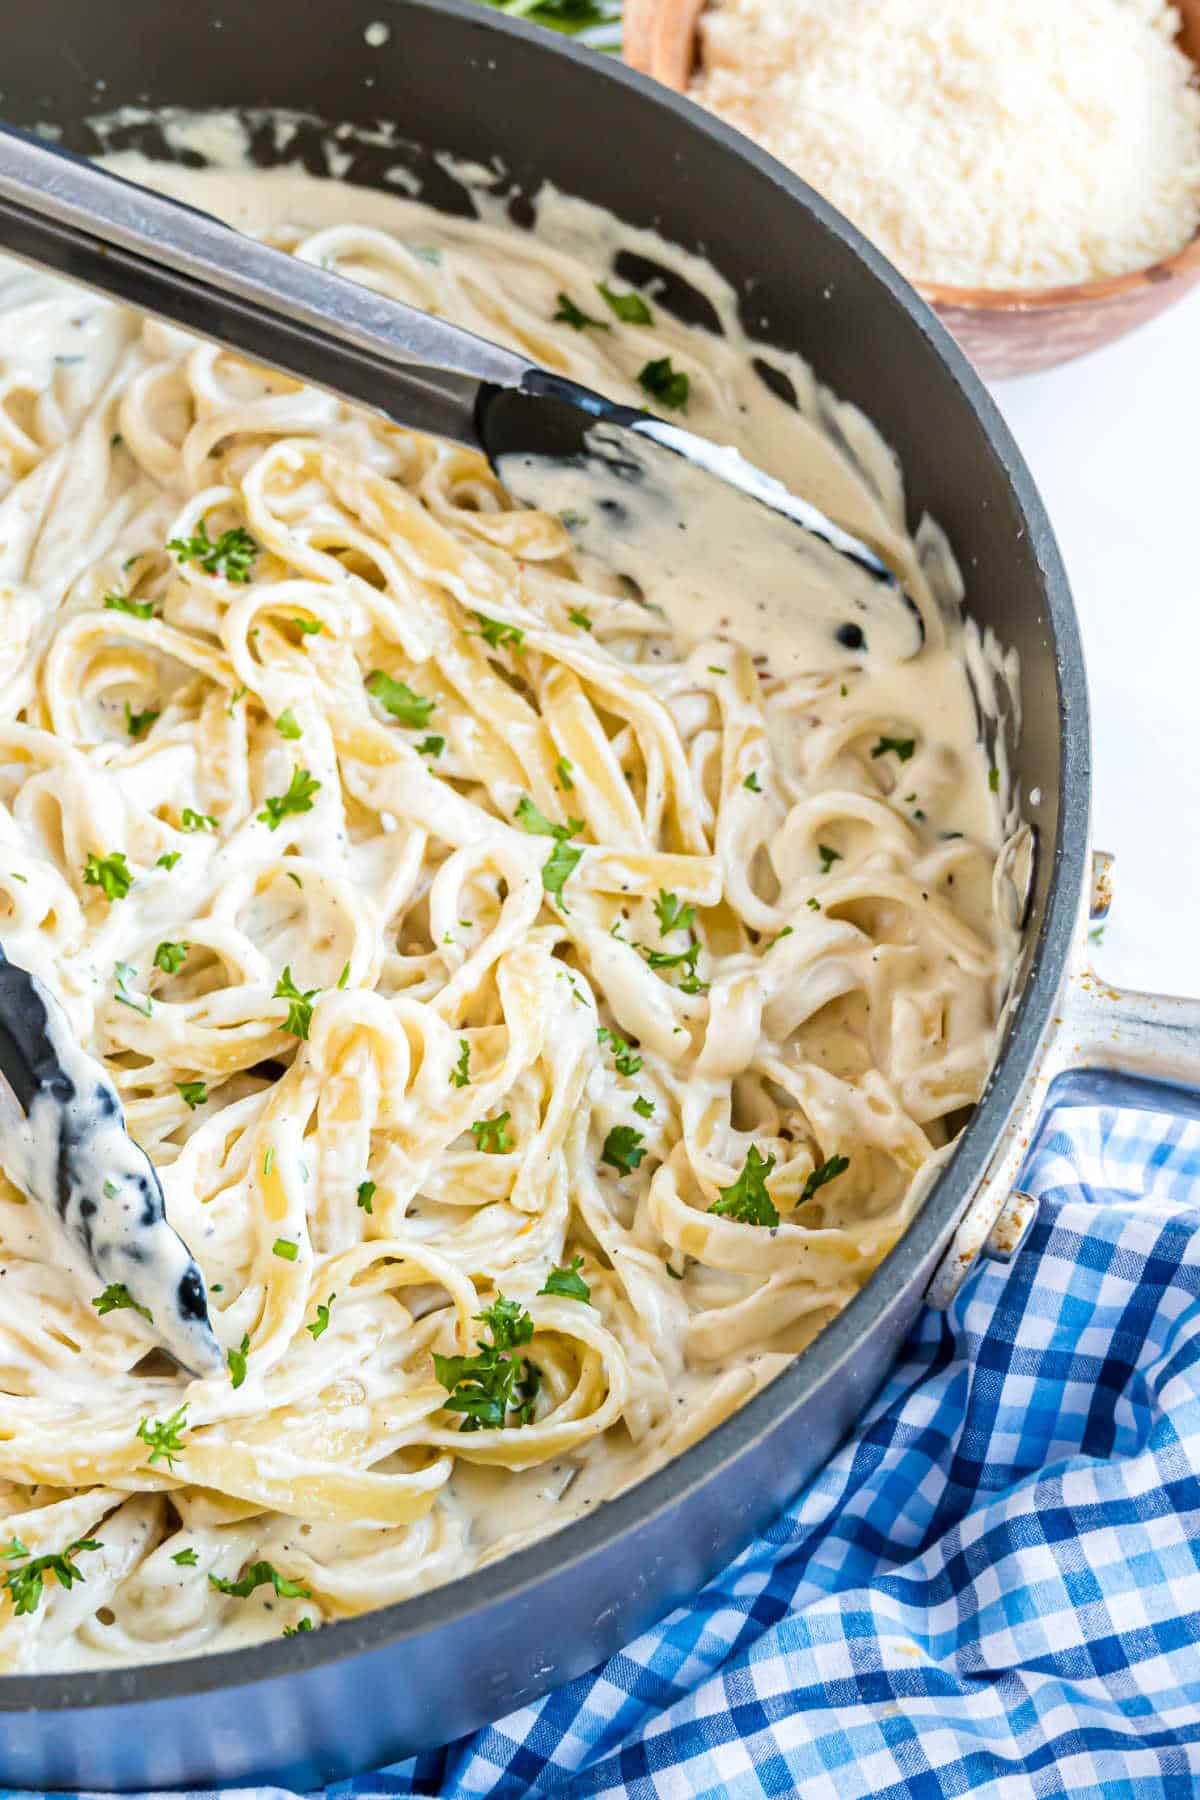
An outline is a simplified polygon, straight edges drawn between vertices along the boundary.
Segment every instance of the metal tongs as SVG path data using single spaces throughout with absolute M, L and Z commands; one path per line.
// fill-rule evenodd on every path
M 805 619 L 835 661 L 901 662 L 921 650 L 924 624 L 898 578 L 876 552 L 727 448 L 600 395 L 435 317 L 248 238 L 211 217 L 10 128 L 0 127 L 0 246 L 6 254 L 55 272 L 410 426 L 481 449 L 518 500 L 558 510 L 582 549 L 605 556 L 634 534 L 632 522 L 651 526 L 656 555 L 669 555 L 677 590 L 723 583 L 731 598 L 752 583 L 758 600 L 773 581 L 784 605 L 803 583 Z M 63 1222 L 103 1282 L 118 1277 L 167 1350 L 186 1368 L 206 1373 L 221 1365 L 200 1270 L 165 1218 L 161 1188 L 150 1161 L 128 1137 L 117 1095 L 101 1067 L 73 1042 L 65 1016 L 43 986 L 0 953 L 0 1068 L 21 1109 L 24 1124 L 0 1137 L 0 1157 L 14 1179 Z M 586 479 L 596 504 L 568 510 L 555 506 L 563 472 Z M 715 567 L 710 510 L 720 510 L 719 556 Z

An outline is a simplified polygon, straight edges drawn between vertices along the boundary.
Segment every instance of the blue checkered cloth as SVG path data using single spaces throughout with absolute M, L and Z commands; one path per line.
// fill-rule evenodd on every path
M 631 1797 L 635 1800 L 802 1795 L 802 1800 L 1024 1800 L 1086 1795 L 1108 1800 L 1194 1800 L 1200 1786 L 1200 1125 L 1178 1113 L 1075 1101 L 1045 1116 L 1022 1181 L 1042 1199 L 1032 1236 L 1011 1266 L 981 1261 L 947 1314 L 923 1312 L 892 1377 L 853 1438 L 772 1528 L 699 1595 L 592 1673 L 462 1741 L 328 1791 L 337 1796 Z

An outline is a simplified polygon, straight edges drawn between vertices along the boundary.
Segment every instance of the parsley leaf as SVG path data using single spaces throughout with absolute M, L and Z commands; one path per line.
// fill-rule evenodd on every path
M 152 602 L 140 602 L 134 601 L 123 595 L 111 594 L 105 597 L 104 604 L 105 608 L 122 612 L 142 620 L 147 620 L 153 617 L 154 607 Z
M 91 1303 L 102 1317 L 115 1310 L 132 1309 L 153 1325 L 153 1316 L 149 1309 L 136 1302 L 130 1294 L 126 1285 L 122 1283 L 110 1283 Z
M 317 1316 L 315 1320 L 307 1324 L 305 1328 L 315 1341 L 327 1330 L 330 1323 L 330 1310 L 336 1298 L 336 1294 L 331 1292 L 327 1300 L 323 1302 L 318 1302 L 316 1310 Z
M 298 1243 L 278 1236 L 273 1244 L 272 1249 L 273 1254 L 283 1260 L 290 1262 L 296 1262 L 298 1255 Z
M 445 747 L 445 737 L 438 735 L 432 734 L 425 737 L 416 747 L 418 754 L 434 757 L 440 756 Z
M 821 873 L 828 873 L 835 861 L 843 860 L 843 854 L 826 845 L 820 843 L 817 848 L 821 863 Z
M 100 1550 L 102 1542 L 92 1539 L 75 1540 L 63 1553 L 50 1553 L 32 1558 L 6 1575 L 2 1585 L 11 1595 L 15 1616 L 29 1615 L 37 1611 L 43 1592 L 45 1575 L 53 1572 L 60 1586 L 69 1589 L 76 1580 L 84 1584 L 85 1578 L 73 1559 L 79 1552 Z M 7 1561 L 28 1553 L 20 1540 L 14 1537 L 11 1541 L 13 1547 L 4 1553 Z
M 681 991 L 690 994 L 707 993 L 709 984 L 704 983 L 698 975 L 696 965 L 701 946 L 694 939 L 685 950 L 673 953 L 657 950 L 642 944 L 635 945 L 650 967 L 655 969 L 682 968 L 684 972 L 679 984 Z
M 161 867 L 169 871 L 173 868 L 180 858 L 181 852 L 176 851 L 164 853 L 157 859 L 155 867 Z
M 670 356 L 647 361 L 638 376 L 638 382 L 646 394 L 671 409 L 686 411 L 689 397 L 690 383 L 688 373 L 674 370 Z
M 296 615 L 289 622 L 305 636 L 317 635 L 321 634 L 323 627 L 321 621 L 302 618 Z
M 291 708 L 286 708 L 275 721 L 276 728 L 280 735 L 289 740 L 298 740 L 302 735 L 302 729 L 297 721 Z
M 174 538 L 168 541 L 166 548 L 173 552 L 181 566 L 194 560 L 206 573 L 222 576 L 234 584 L 247 584 L 260 546 L 243 527 L 233 527 L 222 532 L 215 542 L 209 538 L 206 520 L 202 518 L 190 539 Z
M 573 790 L 575 785 L 571 775 L 574 764 L 568 758 L 560 757 L 554 766 L 561 788 L 565 791 Z
M 249 1334 L 245 1333 L 238 1348 L 230 1348 L 227 1355 L 232 1387 L 237 1390 L 244 1382 L 247 1371 L 247 1356 L 250 1346 Z
M 507 1110 L 493 1118 L 476 1121 L 469 1128 L 475 1139 L 477 1149 L 482 1152 L 491 1154 L 504 1153 L 512 1149 L 512 1140 L 507 1129 L 511 1115 Z
M 180 1566 L 196 1566 L 198 1559 L 198 1554 L 194 1547 L 189 1546 L 171 1556 L 171 1561 Z
M 161 1458 L 165 1460 L 169 1470 L 173 1470 L 175 1456 L 183 1450 L 182 1434 L 186 1427 L 187 1402 L 164 1420 L 151 1421 L 147 1418 L 142 1419 L 136 1435 L 151 1449 L 148 1461 L 151 1466 Z
M 282 1634 L 285 1638 L 313 1630 L 314 1626 L 312 1618 L 306 1615 L 301 1618 L 296 1625 L 285 1625 Z
M 138 972 L 135 966 L 119 961 L 113 965 L 116 984 L 115 1000 L 148 1018 L 153 1015 L 153 1003 L 149 996 L 139 994 L 131 989 L 130 984 L 136 981 Z
M 598 281 L 595 286 L 617 318 L 626 323 L 648 325 L 653 324 L 653 316 L 650 307 L 640 294 L 633 292 L 623 294 L 612 291 L 604 281 Z
M 742 785 L 746 789 L 755 793 L 761 793 L 762 789 L 756 771 L 751 771 L 745 779 Z
M 270 1584 L 278 1596 L 288 1598 L 295 1597 L 312 1598 L 311 1593 L 298 1583 L 282 1576 L 269 1561 L 261 1560 L 251 1564 L 242 1578 L 234 1582 L 210 1573 L 208 1579 L 213 1588 L 228 1595 L 244 1598 L 249 1596 L 260 1585 Z
M 320 992 L 319 988 L 303 992 L 295 986 L 290 969 L 287 964 L 278 980 L 273 993 L 273 998 L 282 998 L 289 1001 L 289 1009 L 283 1030 L 305 1041 L 308 1037 L 314 1003 Z
M 658 896 L 654 903 L 654 910 L 658 919 L 661 937 L 675 930 L 688 930 L 694 922 L 695 912 L 694 906 L 690 904 L 680 904 L 677 895 L 666 890 L 659 890 Z
M 576 1255 L 566 1267 L 553 1267 L 538 1294 L 571 1298 L 585 1302 L 590 1301 L 590 1288 L 578 1272 L 583 1266 L 583 1255 Z
M 627 1041 L 604 1026 L 597 1029 L 597 1041 L 602 1044 L 606 1043 L 612 1048 L 616 1068 L 621 1075 L 632 1076 L 639 1072 L 643 1065 L 643 1058 L 633 1051 Z
M 607 1135 L 601 1154 L 601 1161 L 617 1169 L 620 1175 L 624 1175 L 638 1168 L 646 1153 L 643 1143 L 643 1133 L 628 1125 L 619 1125 L 612 1128 Z
M 294 766 L 288 789 L 283 795 L 269 797 L 265 800 L 263 811 L 256 815 L 257 820 L 267 823 L 272 831 L 276 830 L 287 815 L 302 814 L 312 810 L 312 797 L 321 787 L 321 782 L 313 777 L 307 769 Z
M 639 1116 L 648 1119 L 654 1115 L 654 1102 L 643 1096 L 638 1096 L 633 1103 L 633 1109 Z
M 552 316 L 552 322 L 563 322 L 578 331 L 591 327 L 602 329 L 611 329 L 606 322 L 592 317 L 580 309 L 566 293 L 560 291 L 557 296 L 558 309 Z
M 377 669 L 368 676 L 365 685 L 368 692 L 379 701 L 386 711 L 404 725 L 416 728 L 425 728 L 436 703 L 432 700 L 421 697 L 404 682 L 395 680 L 382 671 Z
M 479 621 L 480 632 L 467 635 L 481 635 L 492 649 L 511 645 L 516 653 L 522 653 L 524 630 L 520 628 L 490 618 L 476 611 L 473 616 Z
M 185 807 L 181 814 L 181 829 L 188 833 L 199 832 L 215 832 L 218 827 L 218 821 L 213 815 L 201 814 L 191 808 Z
M 516 1427 L 530 1422 L 541 1381 L 541 1370 L 529 1358 L 506 1354 L 533 1339 L 533 1321 L 519 1304 L 498 1293 L 495 1303 L 476 1317 L 491 1328 L 492 1343 L 477 1339 L 475 1357 L 433 1355 L 435 1377 L 448 1393 L 445 1410 L 464 1414 L 461 1432 L 503 1428 L 511 1423 Z
M 763 1158 L 756 1146 L 751 1145 L 743 1171 L 731 1186 L 719 1189 L 719 1199 L 707 1210 L 741 1223 L 770 1228 L 778 1225 L 780 1216 L 767 1191 L 766 1178 L 775 1166 L 775 1155 Z
M 172 975 L 178 972 L 189 954 L 190 944 L 185 941 L 162 941 L 156 948 L 153 960 L 155 966 L 163 972 Z
M 157 720 L 162 715 L 156 709 L 137 713 L 133 712 L 128 701 L 124 702 L 124 710 L 127 732 L 135 740 L 141 737 Z
M 822 1164 L 814 1168 L 808 1177 L 797 1204 L 801 1205 L 812 1198 L 821 1187 L 841 1175 L 849 1167 L 849 1157 L 835 1155 Z
M 377 1185 L 374 1181 L 367 1179 L 359 1184 L 357 1190 L 357 1205 L 368 1214 L 373 1214 L 373 1199 L 377 1189 Z
M 570 845 L 567 840 L 583 829 L 583 821 L 570 817 L 565 825 L 556 825 L 546 818 L 527 796 L 523 796 L 516 809 L 514 816 L 524 829 L 532 834 L 553 837 L 556 841 L 555 847 L 542 869 L 543 888 L 565 906 L 562 893 L 566 882 L 582 857 L 582 847 Z
M 568 614 L 569 622 L 586 631 L 591 632 L 593 628 L 593 622 L 589 615 L 580 609 L 572 608 Z
M 174 1083 L 178 1092 L 190 1109 L 195 1109 L 205 1104 L 208 1099 L 208 1091 L 204 1081 L 198 1079 Z
M 989 790 L 993 793 L 998 793 L 999 789 L 1000 773 L 998 767 L 993 766 L 989 769 L 988 782 Z
M 83 872 L 84 885 L 99 886 L 110 903 L 127 895 L 134 879 L 133 873 L 128 869 L 124 852 L 115 852 L 101 858 L 94 854 L 88 856 Z
M 890 752 L 894 752 L 902 763 L 910 759 L 915 752 L 915 739 L 904 739 L 881 736 L 871 751 L 871 759 L 876 759 Z
M 451 1072 L 450 1079 L 456 1088 L 462 1088 L 470 1084 L 471 1078 L 469 1073 L 470 1051 L 468 1040 L 459 1038 L 460 1052 L 455 1069 Z

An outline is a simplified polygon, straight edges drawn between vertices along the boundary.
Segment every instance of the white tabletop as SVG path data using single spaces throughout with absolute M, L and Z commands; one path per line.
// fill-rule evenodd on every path
M 1200 995 L 1200 934 L 1194 909 L 1200 898 L 1200 302 L 1198 291 L 1116 345 L 1046 373 L 995 384 L 993 391 L 1031 467 L 1056 529 L 1080 615 L 1091 697 L 1094 761 L 1093 832 L 1095 845 L 1116 855 L 1113 909 L 1094 960 L 1111 982 L 1144 989 Z

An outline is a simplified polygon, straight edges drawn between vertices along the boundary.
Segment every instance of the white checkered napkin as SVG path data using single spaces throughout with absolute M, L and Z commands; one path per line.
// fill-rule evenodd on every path
M 1053 1800 L 1195 1800 L 1200 1793 L 1200 1127 L 1168 1112 L 1063 1104 L 1045 1119 L 1022 1178 L 1043 1202 L 1033 1233 L 1013 1265 L 981 1264 L 947 1315 L 923 1313 L 888 1386 L 838 1456 L 776 1523 L 704 1591 L 601 1668 L 466 1740 L 331 1790 L 340 1796 L 601 1797 L 666 1800 L 800 1796 L 802 1800 Z

